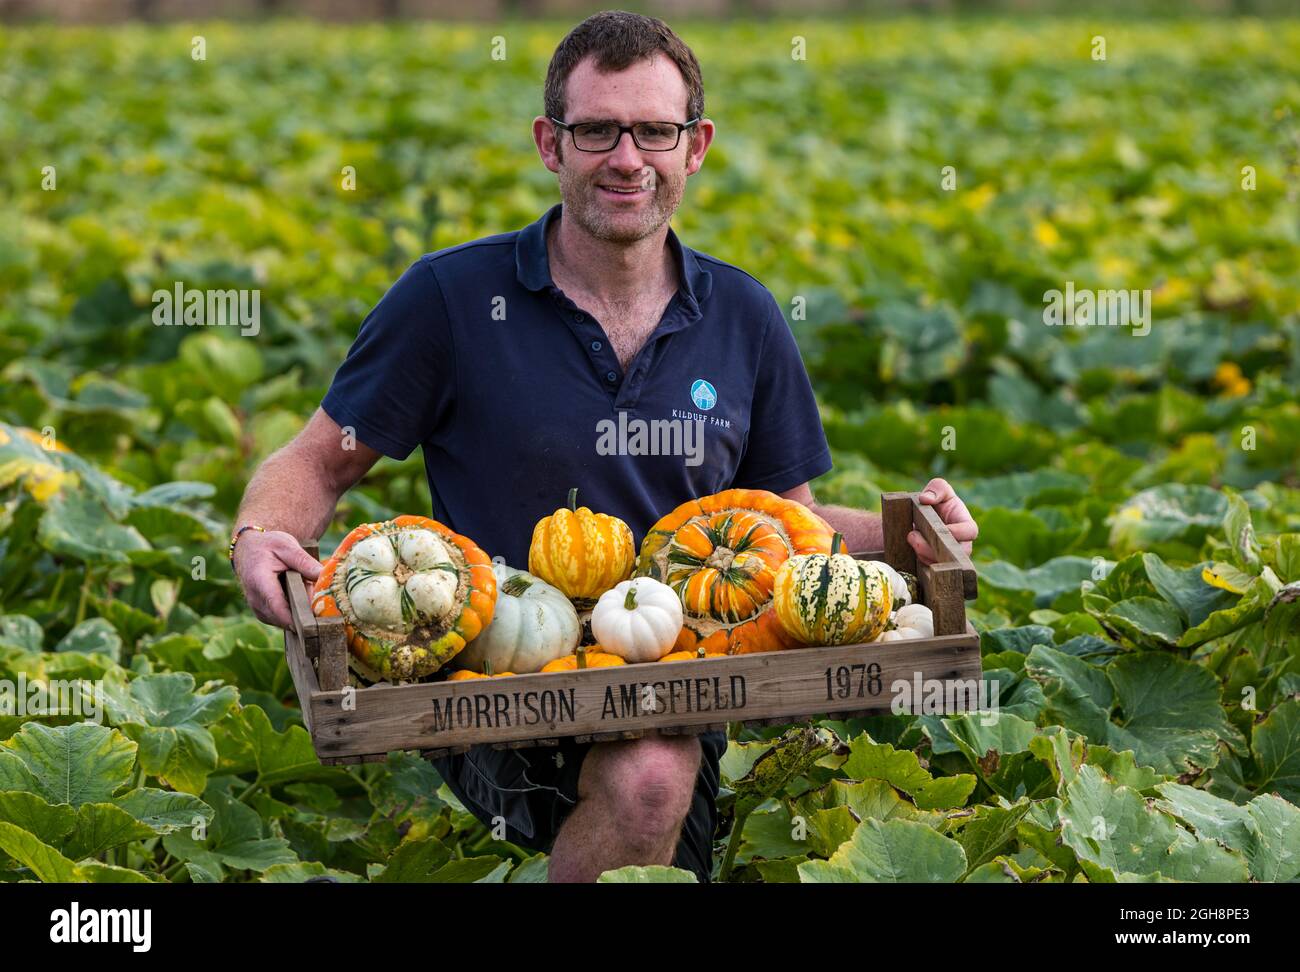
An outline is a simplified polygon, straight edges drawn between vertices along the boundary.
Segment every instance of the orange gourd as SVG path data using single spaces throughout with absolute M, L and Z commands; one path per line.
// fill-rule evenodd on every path
M 569 491 L 568 506 L 540 520 L 535 526 L 529 549 L 528 571 L 560 590 L 581 610 L 592 607 L 599 596 L 630 576 L 635 561 L 635 550 L 631 530 L 625 522 L 615 516 L 592 512 L 589 508 L 576 506 L 577 488 Z
M 708 652 L 734 655 L 792 648 L 798 645 L 780 624 L 771 605 L 775 576 L 787 559 L 795 555 L 830 552 L 833 530 L 823 519 L 799 503 L 764 490 L 733 489 L 684 503 L 654 525 L 643 541 L 635 573 L 665 582 L 679 594 L 685 620 L 674 650 L 694 653 L 701 646 Z
M 343 617 L 354 669 L 370 680 L 406 681 L 436 672 L 491 622 L 498 590 L 489 557 L 473 541 L 426 517 L 403 515 L 389 521 L 364 524 L 351 531 L 327 561 L 313 588 L 312 609 L 318 617 Z
M 579 646 L 573 654 L 563 656 L 548 663 L 540 671 L 545 672 L 562 672 L 588 668 L 613 667 L 627 664 L 623 658 L 601 650 L 600 644 L 591 646 Z

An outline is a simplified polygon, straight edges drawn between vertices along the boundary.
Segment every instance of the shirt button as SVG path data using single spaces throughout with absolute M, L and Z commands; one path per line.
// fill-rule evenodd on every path
M 606 374 L 606 379 L 608 382 L 613 383 L 617 381 L 617 373 L 611 371 Z
M 584 314 L 579 313 L 574 316 L 575 322 L 580 323 L 585 322 L 586 318 Z
M 603 346 L 601 341 L 591 341 L 590 347 L 593 352 L 600 352 Z

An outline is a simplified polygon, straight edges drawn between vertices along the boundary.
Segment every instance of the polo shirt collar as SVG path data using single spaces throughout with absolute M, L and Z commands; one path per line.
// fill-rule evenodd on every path
M 552 221 L 560 217 L 563 204 L 556 204 L 537 220 L 520 231 L 516 243 L 517 278 L 524 287 L 532 291 L 540 291 L 554 285 L 550 271 L 546 243 L 547 231 Z M 700 304 L 707 298 L 711 288 L 711 274 L 701 266 L 694 252 L 681 244 L 673 230 L 669 226 L 667 242 L 677 264 L 680 278 L 683 282 L 682 296 L 687 308 L 694 317 L 700 315 Z

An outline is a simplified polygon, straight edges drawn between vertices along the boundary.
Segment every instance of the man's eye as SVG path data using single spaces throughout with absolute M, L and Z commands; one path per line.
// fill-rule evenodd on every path
M 671 127 L 659 125 L 648 124 L 643 126 L 638 130 L 644 137 L 653 138 L 663 138 L 672 137 L 675 133 L 675 129 Z
M 576 133 L 581 135 L 595 137 L 606 137 L 613 132 L 612 125 L 593 123 L 576 126 Z

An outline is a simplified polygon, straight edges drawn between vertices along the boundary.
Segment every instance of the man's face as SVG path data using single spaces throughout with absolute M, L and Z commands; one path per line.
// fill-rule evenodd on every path
M 540 118 L 533 129 L 545 162 L 558 176 L 565 214 L 595 238 L 615 243 L 631 243 L 653 234 L 668 222 L 682 200 L 686 178 L 699 169 L 712 134 L 711 126 L 692 142 L 684 132 L 676 149 L 669 151 L 642 151 L 626 132 L 614 148 L 603 152 L 582 152 L 573 145 L 569 132 L 556 132 L 551 124 Z M 686 122 L 687 87 L 676 65 L 667 56 L 657 55 L 613 74 L 596 71 L 592 57 L 580 62 L 568 77 L 566 122 L 612 121 L 622 126 L 644 121 Z

